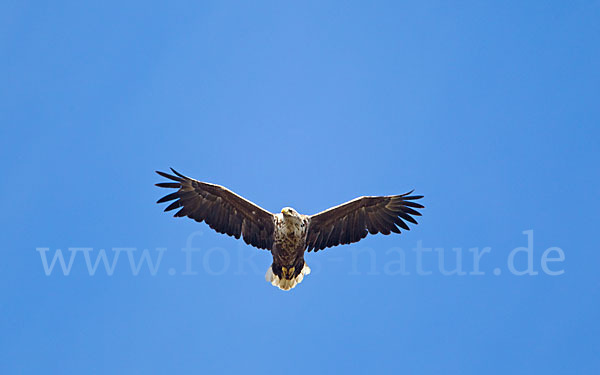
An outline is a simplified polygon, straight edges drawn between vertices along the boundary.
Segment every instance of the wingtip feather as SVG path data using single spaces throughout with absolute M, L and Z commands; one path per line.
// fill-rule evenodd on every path
M 161 171 L 156 171 L 156 173 L 163 177 L 172 180 L 177 181 L 179 182 L 183 180 L 180 178 L 169 174 Z
M 173 169 L 175 168 L 170 167 L 170 169 L 173 173 L 181 178 L 185 178 L 183 179 L 188 178 L 175 170 Z

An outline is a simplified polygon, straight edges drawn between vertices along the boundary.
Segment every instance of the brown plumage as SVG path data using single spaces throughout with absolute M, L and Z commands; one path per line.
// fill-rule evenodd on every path
M 179 190 L 162 198 L 156 203 L 161 203 L 175 200 L 165 210 L 164 212 L 180 208 L 173 217 L 188 217 L 200 222 L 205 221 L 211 229 L 239 239 L 241 235 L 246 243 L 261 249 L 271 249 L 273 242 L 274 221 L 271 213 L 236 194 L 222 186 L 201 182 L 182 175 L 172 169 L 175 176 L 159 171 L 155 173 L 177 182 L 159 183 L 155 186 L 166 188 L 175 188 Z
M 242 237 L 246 243 L 261 249 L 266 249 L 272 251 L 273 263 L 266 275 L 267 281 L 284 290 L 289 290 L 299 283 L 310 270 L 304 262 L 304 251 L 317 251 L 337 245 L 354 243 L 366 237 L 368 233 L 375 234 L 401 233 L 400 229 L 409 230 L 407 222 L 418 224 L 414 217 L 422 215 L 415 209 L 425 208 L 420 204 L 413 201 L 423 198 L 409 193 L 400 195 L 382 196 L 366 196 L 358 198 L 311 216 L 299 214 L 291 208 L 284 208 L 280 214 L 273 214 L 222 186 L 201 182 L 185 176 L 171 169 L 174 175 L 157 171 L 159 175 L 176 182 L 166 182 L 155 184 L 159 187 L 178 190 L 161 198 L 157 203 L 173 201 L 164 211 L 179 209 L 174 216 L 191 218 L 199 222 L 205 221 L 215 231 L 239 238 Z
M 410 215 L 421 216 L 414 208 L 424 208 L 423 206 L 412 201 L 423 197 L 421 196 L 411 196 L 412 191 L 406 194 L 389 196 L 368 196 L 360 197 L 340 205 L 311 216 L 308 234 L 306 242 L 308 251 L 318 251 L 328 247 L 357 242 L 366 237 L 368 233 L 373 234 L 381 233 L 388 236 L 391 232 L 401 234 L 400 228 L 410 230 L 405 220 L 417 225 L 417 221 Z

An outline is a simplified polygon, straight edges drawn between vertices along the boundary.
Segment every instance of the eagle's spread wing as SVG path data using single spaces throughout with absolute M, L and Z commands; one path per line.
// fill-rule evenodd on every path
M 175 176 L 157 170 L 156 173 L 175 182 L 159 183 L 155 185 L 163 188 L 174 188 L 178 190 L 159 199 L 157 204 L 174 200 L 164 211 L 168 211 L 178 208 L 182 208 L 173 216 L 178 217 L 186 216 L 200 222 L 205 221 L 213 230 L 232 236 L 239 239 L 241 235 L 246 243 L 261 249 L 271 249 L 273 243 L 274 221 L 274 215 L 222 186 L 201 182 L 185 176 L 171 169 Z
M 412 191 L 401 195 L 385 196 L 374 196 L 360 197 L 340 205 L 311 216 L 307 236 L 307 251 L 316 251 L 341 244 L 347 244 L 356 242 L 366 237 L 368 233 L 374 234 L 379 233 L 387 235 L 392 232 L 400 233 L 399 227 L 409 231 L 409 228 L 405 221 L 417 224 L 417 221 L 410 215 L 417 216 L 422 215 L 413 208 L 424 208 L 423 206 L 412 201 L 423 197 L 421 196 L 411 196 Z

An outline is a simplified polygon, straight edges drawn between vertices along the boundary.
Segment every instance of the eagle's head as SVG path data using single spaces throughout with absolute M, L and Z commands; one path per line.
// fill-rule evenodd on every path
M 283 213 L 284 218 L 300 218 L 300 214 L 297 211 L 290 207 L 284 207 L 281 211 L 282 215 Z

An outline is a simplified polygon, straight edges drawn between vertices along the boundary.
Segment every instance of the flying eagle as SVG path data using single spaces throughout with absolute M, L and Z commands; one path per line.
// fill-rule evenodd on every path
M 159 199 L 157 203 L 173 201 L 164 212 L 179 208 L 174 217 L 188 217 L 199 222 L 205 221 L 213 230 L 237 238 L 243 237 L 246 244 L 271 251 L 273 262 L 265 276 L 267 281 L 283 290 L 291 290 L 311 271 L 304 261 L 304 251 L 318 251 L 329 247 L 357 242 L 366 237 L 368 233 L 388 235 L 392 232 L 400 234 L 400 228 L 410 230 L 405 221 L 418 224 L 413 217 L 422 215 L 414 209 L 425 208 L 414 201 L 424 196 L 410 195 L 412 191 L 401 195 L 379 196 L 363 196 L 313 215 L 303 215 L 289 207 L 283 208 L 279 214 L 273 214 L 222 186 L 198 181 L 183 175 L 171 168 L 174 175 L 158 171 L 156 173 L 175 182 L 163 182 L 155 185 L 162 188 L 173 188 L 178 190 Z

